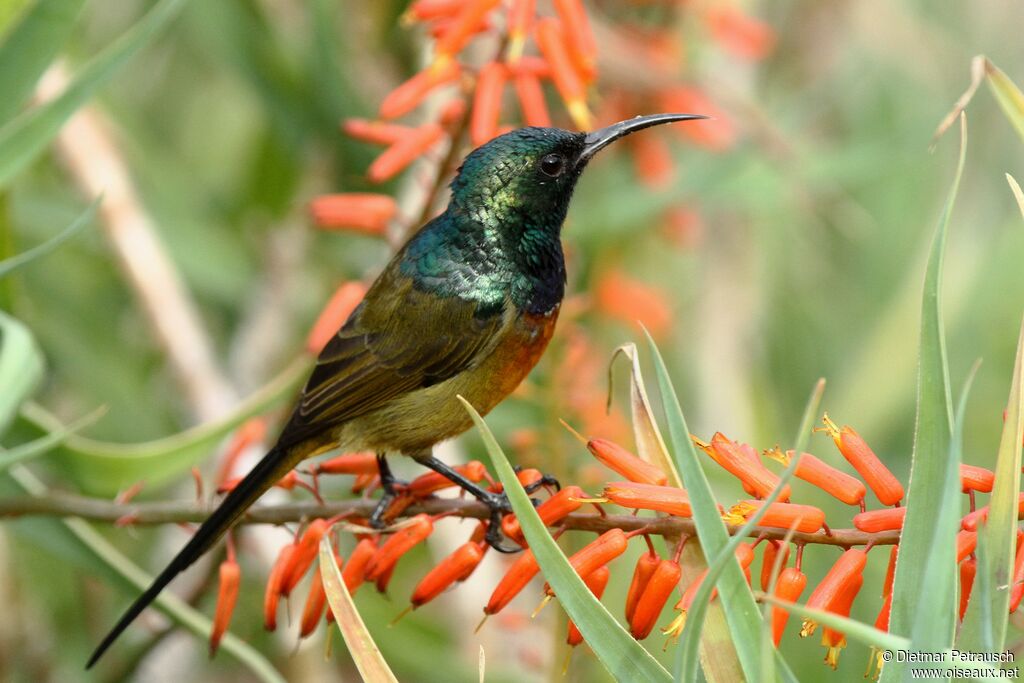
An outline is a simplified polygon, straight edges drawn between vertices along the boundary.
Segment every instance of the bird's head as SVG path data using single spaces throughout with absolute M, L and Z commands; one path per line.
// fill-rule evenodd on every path
M 616 140 L 644 128 L 665 123 L 707 118 L 699 115 L 685 114 L 655 114 L 626 120 L 589 133 L 578 133 L 556 128 L 527 127 L 515 130 L 500 136 L 479 147 L 467 156 L 452 184 L 452 209 L 485 225 L 520 224 L 525 223 L 558 230 L 563 222 L 574 187 L 585 166 L 597 152 Z

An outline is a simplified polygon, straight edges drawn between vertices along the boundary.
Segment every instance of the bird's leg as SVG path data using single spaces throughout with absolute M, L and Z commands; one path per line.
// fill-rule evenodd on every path
M 396 488 L 397 481 L 390 469 L 384 453 L 377 453 L 377 460 L 378 469 L 382 490 L 382 496 L 372 513 L 369 520 L 370 526 L 376 529 L 383 528 L 386 524 L 384 516 L 394 500 L 398 495 Z
M 412 456 L 420 464 L 444 476 L 485 504 L 490 509 L 489 523 L 485 538 L 486 542 L 496 551 L 504 553 L 514 553 L 523 550 L 518 546 L 510 547 L 502 545 L 503 536 L 501 530 L 501 521 L 504 514 L 511 511 L 511 506 L 505 494 L 500 494 L 485 490 L 430 454 Z

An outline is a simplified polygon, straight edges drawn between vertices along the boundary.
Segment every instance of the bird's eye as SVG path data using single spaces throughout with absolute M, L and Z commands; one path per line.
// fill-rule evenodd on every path
M 541 159 L 540 166 L 542 172 L 551 177 L 557 177 L 562 173 L 565 163 L 565 158 L 558 154 L 548 154 Z

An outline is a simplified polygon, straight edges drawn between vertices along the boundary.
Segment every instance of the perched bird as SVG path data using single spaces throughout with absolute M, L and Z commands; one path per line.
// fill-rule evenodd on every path
M 511 393 L 538 361 L 552 335 L 563 295 L 566 277 L 560 233 L 574 187 L 585 166 L 598 151 L 623 136 L 654 125 L 706 117 L 689 114 L 661 114 L 630 119 L 589 133 L 535 127 L 518 129 L 491 140 L 468 155 L 452 184 L 448 209 L 420 229 L 392 258 L 348 320 L 322 351 L 292 415 L 272 449 L 227 496 L 147 590 L 130 607 L 93 653 L 86 667 L 91 667 L 136 617 L 182 572 L 219 540 L 266 490 L 304 459 L 334 448 L 377 451 L 385 495 L 370 521 L 377 524 L 395 491 L 384 453 L 403 454 L 444 475 L 489 506 L 492 512 L 487 541 L 501 551 L 500 515 L 509 509 L 505 496 L 483 490 L 432 456 L 433 445 L 466 431 L 473 422 L 455 397 L 460 394 L 483 415 Z

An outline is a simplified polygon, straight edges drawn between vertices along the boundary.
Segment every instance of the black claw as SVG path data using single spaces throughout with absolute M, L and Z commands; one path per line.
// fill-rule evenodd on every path
M 561 488 L 559 481 L 554 477 L 550 475 L 544 474 L 541 479 L 528 486 L 524 487 L 527 493 L 531 494 L 543 487 L 552 486 L 559 492 Z
M 502 513 L 493 507 L 484 541 L 497 552 L 508 554 L 512 554 L 520 552 L 524 549 L 518 545 L 510 546 L 505 546 L 501 543 L 504 539 L 504 535 L 501 530 L 501 521 Z

